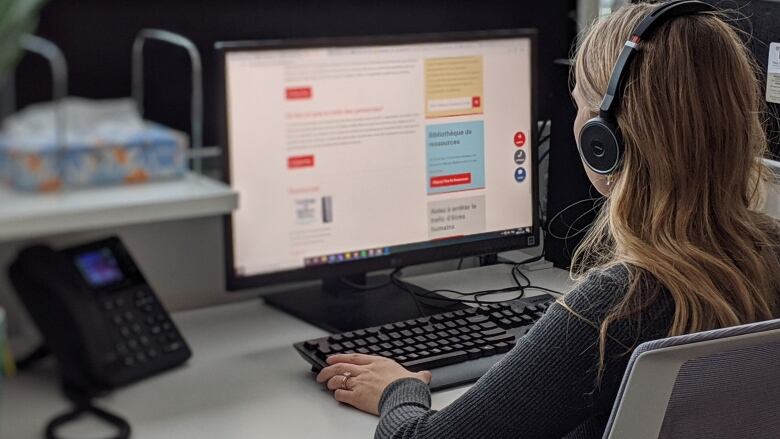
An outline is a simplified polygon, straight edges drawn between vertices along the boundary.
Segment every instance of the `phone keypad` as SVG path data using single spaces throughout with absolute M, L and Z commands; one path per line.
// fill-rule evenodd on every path
M 184 348 L 184 343 L 176 329 L 154 296 L 144 289 L 139 291 L 118 293 L 122 295 L 109 298 L 103 301 L 103 306 L 115 328 L 116 339 L 113 352 L 120 363 L 127 367 L 136 367 L 158 358 L 162 355 L 169 354 Z

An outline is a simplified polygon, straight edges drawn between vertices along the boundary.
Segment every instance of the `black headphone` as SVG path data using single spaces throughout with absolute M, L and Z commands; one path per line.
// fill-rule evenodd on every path
M 651 37 L 654 31 L 663 24 L 677 17 L 715 11 L 712 5 L 696 0 L 684 0 L 665 3 L 658 7 L 643 20 L 634 31 L 622 50 L 614 68 L 607 90 L 600 107 L 598 116 L 588 121 L 580 131 L 578 147 L 581 157 L 588 167 L 598 174 L 609 175 L 613 173 L 620 167 L 624 149 L 623 140 L 616 120 L 615 113 L 623 92 L 623 85 L 628 75 L 631 63 L 642 42 Z

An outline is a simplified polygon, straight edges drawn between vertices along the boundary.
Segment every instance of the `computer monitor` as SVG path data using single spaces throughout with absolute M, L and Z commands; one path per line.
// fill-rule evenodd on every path
M 535 246 L 539 239 L 535 101 L 535 31 L 513 30 L 448 34 L 317 40 L 217 43 L 224 80 L 224 113 L 225 176 L 239 195 L 239 207 L 225 222 L 227 283 L 230 290 L 311 279 L 330 278 L 407 265 Z

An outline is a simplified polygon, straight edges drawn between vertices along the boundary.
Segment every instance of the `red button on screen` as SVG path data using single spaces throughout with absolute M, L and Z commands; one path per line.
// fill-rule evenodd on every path
M 294 88 L 287 88 L 285 91 L 287 101 L 288 100 L 310 99 L 312 96 L 312 87 L 296 87 Z
M 292 156 L 288 158 L 288 168 L 291 169 L 302 168 L 313 167 L 315 162 L 313 155 L 307 155 L 305 156 Z
M 472 181 L 471 173 L 463 173 L 461 174 L 457 174 L 440 176 L 432 177 L 430 180 L 430 187 L 432 188 L 462 185 L 470 184 Z
M 526 137 L 524 133 L 522 132 L 517 132 L 514 137 L 514 144 L 518 147 L 523 147 L 526 142 Z

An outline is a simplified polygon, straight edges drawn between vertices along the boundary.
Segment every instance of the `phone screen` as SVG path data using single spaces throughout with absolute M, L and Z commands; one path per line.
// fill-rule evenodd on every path
M 111 249 L 107 248 L 108 247 L 81 253 L 75 256 L 75 263 L 86 282 L 93 287 L 102 287 L 113 284 L 122 282 L 125 277 Z

